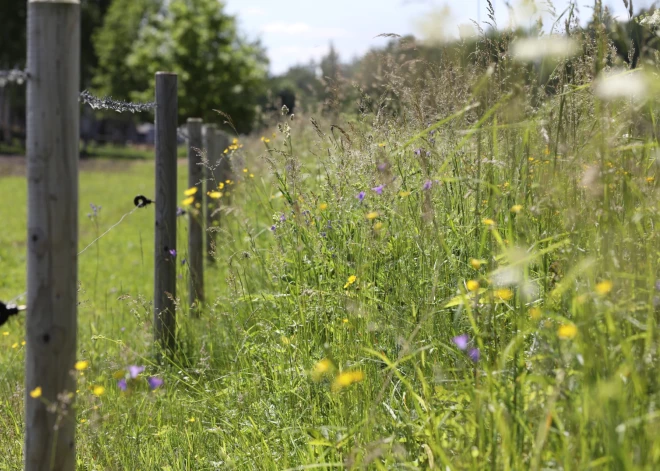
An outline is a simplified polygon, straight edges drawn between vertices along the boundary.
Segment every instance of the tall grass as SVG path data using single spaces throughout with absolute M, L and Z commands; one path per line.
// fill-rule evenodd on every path
M 386 100 L 370 112 L 330 121 L 282 117 L 275 134 L 249 140 L 233 154 L 235 182 L 228 186 L 232 204 L 223 203 L 215 267 L 209 268 L 208 303 L 200 321 L 189 319 L 183 302 L 179 313 L 181 353 L 170 363 L 159 365 L 152 360 L 149 288 L 130 280 L 103 304 L 94 300 L 81 307 L 81 358 L 91 360 L 91 368 L 80 373 L 77 404 L 79 469 L 502 469 L 602 469 L 651 470 L 660 467 L 658 263 L 657 110 L 652 77 L 643 101 L 626 98 L 638 73 L 623 72 L 625 90 L 598 96 L 594 79 L 617 63 L 604 33 L 568 29 L 582 49 L 578 57 L 533 64 L 516 62 L 507 52 L 510 38 L 484 40 L 468 65 L 450 57 L 425 66 L 411 81 L 403 66 L 388 70 L 386 92 L 397 92 L 397 107 L 388 107 Z M 0 420 L 4 449 L 0 465 L 12 470 L 20 466 L 22 393 L 21 349 L 7 346 L 2 353 Z M 115 383 L 132 363 L 148 366 L 122 393 Z M 101 268 L 123 267 L 127 259 L 101 250 Z M 151 392 L 143 375 L 163 377 L 164 386 Z M 95 262 L 82 275 L 82 289 L 94 283 Z M 20 328 L 16 323 L 0 341 L 16 341 Z M 110 287 L 101 270 L 98 290 Z M 137 247 L 124 245 L 126 253 L 136 258 Z M 104 384 L 101 396 L 87 388 Z M 142 261 L 150 266 L 150 247 Z

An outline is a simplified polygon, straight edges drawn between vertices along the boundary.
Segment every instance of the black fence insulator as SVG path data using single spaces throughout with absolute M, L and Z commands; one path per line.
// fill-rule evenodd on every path
M 153 201 L 142 195 L 139 195 L 134 198 L 134 202 L 135 206 L 139 208 L 144 207 L 150 204 L 155 204 L 155 201 Z
M 0 301 L 0 326 L 7 322 L 10 316 L 15 315 L 24 310 L 25 310 L 25 306 L 18 306 L 14 304 L 6 304 Z

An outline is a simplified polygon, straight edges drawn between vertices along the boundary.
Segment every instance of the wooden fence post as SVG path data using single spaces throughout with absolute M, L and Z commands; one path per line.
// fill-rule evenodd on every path
M 155 98 L 156 103 L 155 116 L 156 190 L 155 235 L 154 309 L 155 340 L 169 353 L 175 352 L 176 344 L 176 325 L 175 312 L 176 286 L 176 263 L 177 259 L 176 244 L 177 168 L 177 74 L 165 72 L 157 72 L 155 77 L 156 81 Z
M 216 200 L 209 197 L 208 193 L 217 189 L 218 182 L 215 179 L 215 169 L 217 166 L 218 154 L 216 134 L 217 127 L 211 123 L 204 126 L 204 147 L 206 151 L 207 164 L 204 169 L 204 179 L 206 183 L 206 187 L 204 193 L 203 204 L 205 213 L 206 231 L 206 247 L 207 259 L 212 264 L 215 260 L 213 255 L 215 250 L 215 232 L 213 223 L 214 217 L 214 213 L 217 208 L 217 204 Z
M 195 200 L 188 213 L 188 261 L 190 274 L 189 279 L 189 303 L 191 307 L 193 316 L 199 317 L 201 304 L 204 299 L 203 250 L 204 252 L 203 237 L 204 213 L 202 205 L 204 201 L 204 175 L 201 156 L 202 142 L 202 120 L 198 118 L 188 118 L 187 123 L 188 147 L 188 188 L 196 187 L 197 191 L 194 196 Z
M 62 417 L 48 411 L 47 403 L 59 403 L 58 394 L 73 400 L 76 389 L 75 377 L 70 374 L 76 359 L 77 324 L 78 183 L 79 133 L 80 6 L 78 0 L 28 0 L 28 39 L 27 124 L 28 208 L 27 302 L 29 309 L 26 320 L 25 399 L 25 424 L 24 469 L 28 471 L 73 471 L 76 465 L 75 450 L 75 411 L 70 403 L 64 406 L 67 414 Z

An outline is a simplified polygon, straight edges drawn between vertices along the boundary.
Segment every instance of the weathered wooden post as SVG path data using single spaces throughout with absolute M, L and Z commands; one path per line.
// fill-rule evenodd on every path
M 203 253 L 204 249 L 203 240 L 204 213 L 202 205 L 204 201 L 204 174 L 200 152 L 202 148 L 202 120 L 198 118 L 188 118 L 187 123 L 188 147 L 188 188 L 196 187 L 197 191 L 194 195 L 195 200 L 188 215 L 188 261 L 190 274 L 189 279 L 189 303 L 194 317 L 199 317 L 201 304 L 204 299 Z
M 204 169 L 204 179 L 206 183 L 203 200 L 206 224 L 206 250 L 208 261 L 212 263 L 215 261 L 213 254 L 215 250 L 215 228 L 213 222 L 214 218 L 214 214 L 217 208 L 217 201 L 207 194 L 218 189 L 218 182 L 215 178 L 215 170 L 217 166 L 218 153 L 222 151 L 217 148 L 217 142 L 216 135 L 217 127 L 211 123 L 204 126 L 204 147 L 206 152 L 207 164 Z
M 157 71 L 155 96 L 156 100 L 155 119 L 156 185 L 155 235 L 154 314 L 155 339 L 168 353 L 172 353 L 176 346 L 176 328 L 175 309 L 176 287 L 176 221 L 177 191 L 177 74 Z
M 25 432 L 24 465 L 26 471 L 73 471 L 75 467 L 75 411 L 68 403 L 64 417 L 48 411 L 48 403 L 61 403 L 57 395 L 72 400 L 76 389 L 75 379 L 70 373 L 76 361 L 77 318 L 78 184 L 79 132 L 80 0 L 28 0 L 27 47 L 28 51 L 27 112 L 28 208 L 27 302 L 29 309 L 26 321 L 25 400 Z

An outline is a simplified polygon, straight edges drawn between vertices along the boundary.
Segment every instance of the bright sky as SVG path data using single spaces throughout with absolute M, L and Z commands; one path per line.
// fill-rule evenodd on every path
M 290 66 L 318 59 L 327 53 L 331 41 L 334 45 L 342 61 L 348 61 L 362 54 L 372 47 L 387 44 L 388 38 L 374 38 L 381 33 L 414 34 L 419 37 L 429 34 L 458 35 L 459 25 L 469 23 L 470 19 L 486 21 L 486 0 L 225 0 L 228 12 L 238 16 L 241 31 L 251 38 L 260 38 L 268 53 L 271 73 L 278 74 L 286 71 Z M 497 23 L 504 26 L 509 23 L 512 17 L 503 0 L 494 0 Z M 603 0 L 614 14 L 623 19 L 628 17 L 622 0 Z M 591 16 L 593 1 L 576 0 L 583 22 Z M 653 0 L 634 0 L 635 11 L 654 4 Z M 555 10 L 559 13 L 566 8 L 569 0 L 554 0 Z M 518 13 L 512 16 L 520 23 L 529 24 L 529 16 Z M 547 10 L 547 1 L 536 0 L 538 10 Z M 532 0 L 510 0 L 510 5 L 519 6 Z M 517 7 L 516 12 L 525 10 Z

